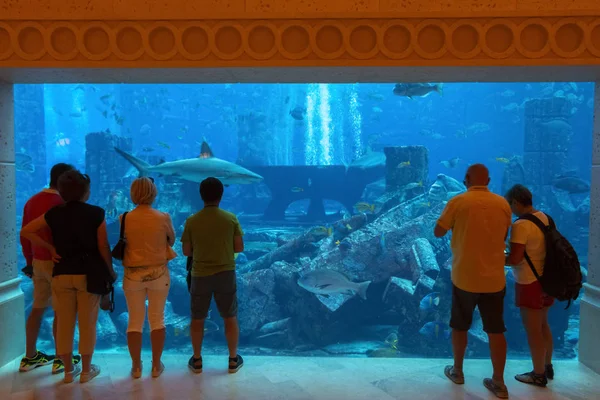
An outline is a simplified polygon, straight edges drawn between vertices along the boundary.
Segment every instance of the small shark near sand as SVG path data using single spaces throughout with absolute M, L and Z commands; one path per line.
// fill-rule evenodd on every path
M 127 160 L 140 172 L 140 176 L 146 176 L 154 173 L 166 176 L 173 176 L 193 182 L 198 183 L 209 177 L 214 177 L 219 179 L 224 185 L 237 184 L 247 184 L 256 183 L 262 181 L 263 177 L 248 170 L 236 164 L 214 157 L 212 151 L 207 143 L 203 141 L 201 149 L 201 155 L 197 158 L 180 160 L 162 163 L 154 166 L 130 154 L 115 147 L 116 151 Z

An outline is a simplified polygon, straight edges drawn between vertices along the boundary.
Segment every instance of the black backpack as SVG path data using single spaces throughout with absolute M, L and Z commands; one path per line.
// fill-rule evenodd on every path
M 526 214 L 519 218 L 533 222 L 543 233 L 545 237 L 546 251 L 546 255 L 544 263 L 544 272 L 542 276 L 539 276 L 526 252 L 525 253 L 525 258 L 537 280 L 541 283 L 543 289 L 546 294 L 555 298 L 560 301 L 568 301 L 567 309 L 570 305 L 572 300 L 577 299 L 582 285 L 582 275 L 579 261 L 576 252 L 568 240 L 558 231 L 552 218 L 548 214 L 549 225 L 547 226 L 538 218 L 532 214 Z

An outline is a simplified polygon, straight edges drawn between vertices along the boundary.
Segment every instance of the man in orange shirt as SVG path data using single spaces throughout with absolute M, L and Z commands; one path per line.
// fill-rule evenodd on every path
M 34 245 L 28 240 L 21 236 L 21 244 L 23 253 L 28 266 L 23 270 L 33 281 L 34 290 L 33 295 L 33 305 L 26 324 L 26 354 L 21 361 L 19 369 L 22 373 L 53 362 L 53 374 L 64 372 L 64 366 L 61 360 L 52 355 L 48 355 L 37 350 L 37 341 L 42 318 L 47 307 L 51 305 L 52 290 L 51 289 L 52 273 L 54 265 L 51 255 L 48 250 Z M 23 213 L 22 226 L 26 225 L 54 207 L 64 203 L 57 190 L 58 179 L 62 174 L 75 168 L 69 164 L 59 163 L 52 167 L 50 177 L 50 185 L 48 189 L 44 189 L 30 198 L 25 205 Z M 52 242 L 51 234 L 49 229 L 40 233 L 46 241 Z M 53 332 L 56 337 L 56 315 L 53 324 Z M 81 356 L 74 356 L 74 364 L 79 362 Z
M 491 193 L 487 187 L 490 181 L 488 169 L 482 163 L 469 166 L 464 181 L 468 191 L 452 198 L 447 204 L 437 222 L 434 232 L 436 237 L 441 237 L 452 229 L 451 245 L 453 254 L 452 269 L 452 277 L 453 287 L 451 321 L 454 365 L 445 367 L 445 375 L 456 384 L 464 384 L 463 363 L 468 340 L 468 331 L 471 325 L 475 307 L 479 308 L 484 330 L 488 335 L 494 372 L 493 377 L 484 379 L 484 385 L 499 398 L 508 398 L 508 392 L 503 379 L 506 360 L 507 346 L 504 334 L 506 330 L 503 319 L 503 309 L 506 281 L 504 269 L 506 239 L 511 222 L 511 209 L 507 201 L 501 196 Z

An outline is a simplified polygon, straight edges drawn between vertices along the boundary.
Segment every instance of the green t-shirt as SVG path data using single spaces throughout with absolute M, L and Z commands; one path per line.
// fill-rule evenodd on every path
M 225 271 L 235 270 L 234 251 L 234 237 L 244 235 L 236 215 L 214 206 L 210 206 L 187 218 L 181 240 L 185 243 L 191 243 L 193 252 L 193 259 L 192 276 L 197 277 L 210 276 Z

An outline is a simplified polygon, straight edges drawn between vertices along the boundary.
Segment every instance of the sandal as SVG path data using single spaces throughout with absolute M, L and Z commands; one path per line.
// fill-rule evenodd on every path
M 157 378 L 164 372 L 165 366 L 161 361 L 160 364 L 158 368 L 155 368 L 153 364 L 152 372 L 152 376 L 153 378 Z
M 515 376 L 515 379 L 520 382 L 540 387 L 546 387 L 548 382 L 547 377 L 543 374 L 537 374 L 532 371 L 527 373 L 526 373 Z
M 508 391 L 506 385 L 497 383 L 493 381 L 493 380 L 489 378 L 485 378 L 483 381 L 484 386 L 489 390 L 497 397 L 503 399 L 508 399 L 509 397 Z
M 453 383 L 461 385 L 465 383 L 464 376 L 464 375 L 461 371 L 460 373 L 455 370 L 453 366 L 449 365 L 445 367 L 444 372 L 447 378 L 448 377 Z
M 137 379 L 141 378 L 142 374 L 143 364 L 141 361 L 140 364 L 139 368 L 134 368 L 132 367 L 131 371 L 131 375 L 133 379 Z

